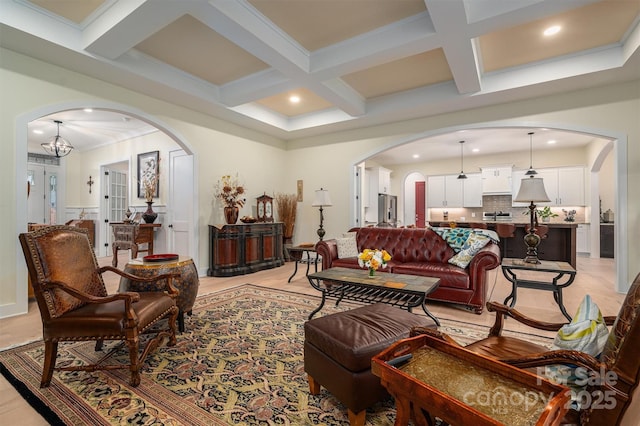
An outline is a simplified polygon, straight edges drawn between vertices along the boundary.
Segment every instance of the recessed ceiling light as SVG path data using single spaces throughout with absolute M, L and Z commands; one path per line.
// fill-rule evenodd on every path
M 419 158 L 421 156 L 418 154 L 414 154 L 411 156 L 415 159 Z
M 480 151 L 478 148 L 474 148 L 473 147 L 472 152 L 476 153 Z
M 41 130 L 36 130 L 38 129 L 34 130 L 33 129 L 33 133 L 38 134 L 43 134 L 43 131 Z
M 547 143 L 550 144 L 555 144 L 556 142 L 556 140 L 548 140 Z
M 553 25 L 555 26 L 548 27 L 548 28 L 544 30 L 543 34 L 546 36 L 551 36 L 556 34 L 561 31 L 561 26 L 557 25 Z
M 300 101 L 300 97 L 296 95 L 293 95 L 289 97 L 289 101 L 292 103 L 299 103 Z
M 90 113 L 94 111 L 93 110 L 92 108 L 84 108 L 84 112 Z

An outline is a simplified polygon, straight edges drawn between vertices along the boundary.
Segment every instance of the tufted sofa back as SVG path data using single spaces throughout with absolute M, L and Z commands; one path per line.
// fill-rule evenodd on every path
M 357 245 L 360 252 L 365 248 L 374 249 L 386 249 L 391 255 L 393 260 L 399 262 L 420 262 L 445 263 L 455 254 L 452 248 L 432 230 L 427 228 L 375 228 L 353 228 L 348 232 L 357 232 Z

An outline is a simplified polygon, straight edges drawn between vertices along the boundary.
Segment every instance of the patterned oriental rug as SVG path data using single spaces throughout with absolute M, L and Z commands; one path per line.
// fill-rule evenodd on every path
M 162 346 L 148 357 L 143 369 L 141 384 L 136 388 L 129 387 L 129 370 L 90 373 L 82 372 L 55 372 L 50 388 L 39 389 L 44 347 L 41 341 L 0 352 L 0 371 L 31 405 L 51 424 L 78 425 L 82 424 L 101 425 L 134 424 L 142 425 L 348 425 L 345 407 L 323 388 L 319 396 L 310 396 L 303 366 L 304 323 L 308 315 L 319 303 L 318 297 L 255 286 L 248 284 L 197 298 L 192 317 L 186 317 L 186 331 L 178 336 L 178 344 L 173 348 Z M 93 342 L 60 343 L 57 363 L 76 364 L 84 360 L 96 359 Z M 451 335 L 463 344 L 487 335 L 489 328 L 443 319 L 441 330 Z M 393 399 L 368 409 L 367 425 L 393 425 L 395 418 Z M 325 306 L 318 315 L 325 315 L 358 306 L 344 301 L 339 307 Z M 528 334 L 528 340 L 549 344 L 551 340 Z M 125 349 L 121 349 L 116 356 L 124 364 L 129 360 Z

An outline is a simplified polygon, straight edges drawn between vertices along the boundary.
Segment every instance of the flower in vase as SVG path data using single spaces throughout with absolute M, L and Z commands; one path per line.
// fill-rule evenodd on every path
M 143 189 L 144 193 L 144 197 L 147 202 L 152 202 L 156 192 L 159 178 L 158 174 L 153 174 L 144 176 L 141 182 Z
M 387 262 L 391 260 L 391 256 L 386 250 L 368 249 L 364 249 L 358 256 L 358 263 L 360 267 L 367 268 L 371 271 L 375 271 L 380 268 L 386 268 Z
M 217 183 L 215 187 L 215 192 L 214 196 L 222 201 L 226 207 L 243 207 L 246 199 L 242 196 L 246 191 L 243 185 L 239 184 L 237 176 L 233 178 L 229 175 L 224 175 Z

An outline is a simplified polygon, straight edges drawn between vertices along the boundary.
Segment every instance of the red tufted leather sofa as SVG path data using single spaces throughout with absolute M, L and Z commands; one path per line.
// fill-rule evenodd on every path
M 366 228 L 353 228 L 348 232 L 356 232 L 357 247 L 359 252 L 366 248 L 373 249 L 385 249 L 391 254 L 392 258 L 384 272 L 400 273 L 441 278 L 440 284 L 437 290 L 429 294 L 428 298 L 432 300 L 461 304 L 480 314 L 486 303 L 489 272 L 500 265 L 500 251 L 498 245 L 491 242 L 475 255 L 470 264 L 464 269 L 447 262 L 456 253 L 437 233 L 427 228 L 388 228 L 368 227 Z M 322 258 L 323 269 L 335 267 L 360 268 L 356 258 L 338 258 L 337 243 L 334 238 L 316 243 L 316 251 Z

